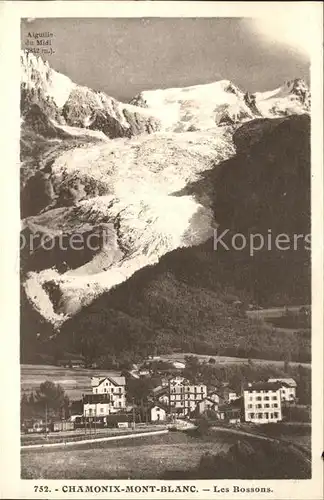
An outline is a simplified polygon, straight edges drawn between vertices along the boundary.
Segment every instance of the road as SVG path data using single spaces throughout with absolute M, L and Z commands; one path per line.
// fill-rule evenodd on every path
M 298 306 L 280 307 L 255 310 L 247 310 L 246 312 L 247 316 L 252 317 L 257 317 L 262 319 L 265 318 L 271 317 L 273 318 L 282 316 L 288 308 L 289 313 L 290 312 L 297 312 L 303 307 L 308 308 L 311 306 L 307 305 L 300 305 Z
M 42 443 L 27 445 L 22 445 L 21 448 L 23 450 L 40 449 L 44 448 L 61 447 L 79 445 L 102 442 L 111 441 L 130 439 L 140 437 L 155 435 L 165 434 L 169 432 L 168 428 L 167 429 L 160 430 L 145 432 L 139 432 L 121 435 L 117 435 L 113 436 L 84 439 L 77 440 L 73 441 L 67 441 L 51 443 Z

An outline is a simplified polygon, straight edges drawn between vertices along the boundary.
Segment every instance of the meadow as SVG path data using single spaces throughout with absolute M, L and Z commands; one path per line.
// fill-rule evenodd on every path
M 22 450 L 21 457 L 21 476 L 25 479 L 126 479 L 157 479 L 163 477 L 166 471 L 170 472 L 176 470 L 188 471 L 198 466 L 202 455 L 206 452 L 217 454 L 228 449 L 233 442 L 237 441 L 237 437 L 228 436 L 218 436 L 214 441 L 193 437 L 181 432 L 171 432 L 167 434 L 131 439 L 127 443 L 119 441 L 104 443 L 97 443 L 89 445 L 80 445 L 75 448 L 67 449 L 62 448 L 53 450 L 46 449 L 38 450 Z
M 82 398 L 82 394 L 92 392 L 90 382 L 90 378 L 93 376 L 109 376 L 120 375 L 119 372 L 103 370 L 94 370 L 82 368 L 67 368 L 48 365 L 29 365 L 21 364 L 21 394 L 34 392 L 39 388 L 40 384 L 46 380 L 48 380 L 61 385 L 70 399 L 76 400 Z

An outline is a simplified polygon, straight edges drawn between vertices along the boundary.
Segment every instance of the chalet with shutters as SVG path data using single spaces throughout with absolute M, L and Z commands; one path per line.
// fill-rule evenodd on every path
M 109 400 L 109 413 L 124 411 L 126 407 L 126 381 L 125 377 L 121 376 L 108 376 L 104 377 L 91 377 L 91 383 L 92 391 L 93 395 L 99 396 L 107 396 Z
M 296 399 L 296 394 L 297 384 L 294 379 L 290 378 L 271 378 L 267 380 L 270 383 L 277 383 L 281 384 L 280 395 L 281 393 L 281 401 L 286 403 L 289 402 L 294 402 Z

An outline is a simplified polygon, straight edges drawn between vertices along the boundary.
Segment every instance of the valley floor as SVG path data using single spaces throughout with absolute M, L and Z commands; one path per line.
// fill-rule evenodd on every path
M 215 429 L 212 435 L 201 437 L 191 436 L 183 432 L 170 432 L 166 434 L 139 437 L 126 442 L 116 441 L 86 444 L 68 448 L 33 450 L 23 449 L 21 455 L 21 478 L 26 479 L 140 479 L 190 478 L 192 473 L 196 472 L 203 455 L 225 455 L 234 443 L 238 444 L 243 438 L 245 443 L 256 446 L 255 450 L 261 450 L 256 443 L 267 443 L 272 438 L 252 436 L 245 432 L 231 429 Z M 303 451 L 302 464 L 290 470 L 291 478 L 305 477 L 305 466 L 309 471 L 310 461 Z M 291 458 L 294 462 L 297 449 L 290 449 Z M 309 435 L 309 430 L 305 429 L 301 435 Z M 211 479 L 217 477 L 217 471 L 213 471 Z
M 197 442 L 197 438 L 193 438 L 182 432 L 171 432 L 165 435 L 139 438 L 125 443 L 117 442 L 87 447 L 67 450 L 63 449 L 52 451 L 23 451 L 21 459 L 22 468 L 21 473 L 23 478 L 43 479 L 125 479 L 129 478 L 138 479 L 156 479 L 162 476 L 166 470 L 189 470 L 197 466 L 203 453 L 207 451 L 216 454 L 227 450 L 232 442 L 232 438 L 227 436 L 218 439 L 214 442 Z

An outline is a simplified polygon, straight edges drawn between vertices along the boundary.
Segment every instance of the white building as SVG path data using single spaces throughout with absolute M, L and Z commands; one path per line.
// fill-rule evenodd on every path
M 157 406 L 152 407 L 150 411 L 150 415 L 151 419 L 152 422 L 163 421 L 167 420 L 166 419 L 166 411 L 162 408 L 156 405 Z
M 192 384 L 187 380 L 182 377 L 176 377 L 169 380 L 169 400 L 170 408 L 171 412 L 176 411 L 178 415 L 185 416 L 190 414 L 196 407 L 197 403 L 201 401 L 207 397 L 207 389 L 206 385 L 202 384 Z
M 83 417 L 90 417 L 94 418 L 108 416 L 111 412 L 111 403 L 109 395 L 101 394 L 91 394 L 83 396 Z
M 93 394 L 100 395 L 109 395 L 110 413 L 112 413 L 126 409 L 126 382 L 125 377 L 117 376 L 110 376 L 108 377 L 91 377 L 91 382 L 92 390 Z
M 267 382 L 258 382 L 260 383 L 249 384 L 244 390 L 243 396 L 244 398 L 244 407 L 245 421 L 261 424 L 268 423 L 274 423 L 282 420 L 280 384 Z
M 267 380 L 270 383 L 277 383 L 281 384 L 281 390 L 280 388 L 281 397 L 281 401 L 284 402 L 292 402 L 296 400 L 296 394 L 297 384 L 294 379 L 290 378 L 271 378 Z

